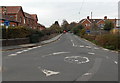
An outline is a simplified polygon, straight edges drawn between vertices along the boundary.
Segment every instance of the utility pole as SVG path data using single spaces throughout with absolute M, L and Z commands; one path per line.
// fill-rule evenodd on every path
M 91 13 L 91 20 L 92 18 L 92 11 Z

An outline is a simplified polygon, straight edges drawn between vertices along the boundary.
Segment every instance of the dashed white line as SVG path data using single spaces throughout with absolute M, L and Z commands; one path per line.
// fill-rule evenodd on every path
M 96 48 L 96 50 L 100 48 L 94 47 L 95 50 Z
M 28 48 L 28 50 L 32 50 L 34 48 Z
M 89 52 L 88 53 L 88 54 L 93 55 L 95 55 L 95 53 Z
M 37 47 L 33 47 L 33 49 L 39 48 Z
M 36 46 L 39 47 L 43 47 L 41 46 Z
M 57 53 L 51 53 L 54 55 L 63 54 L 66 53 L 70 53 L 68 52 L 55 52 Z
M 15 53 L 20 54 L 24 52 L 22 51 L 20 51 Z
M 11 55 L 7 55 L 11 57 L 12 56 L 17 56 L 17 54 L 9 54 Z
M 90 46 L 86 46 L 86 48 L 92 48 Z
M 41 56 L 43 57 L 48 57 L 49 56 L 62 54 L 71 53 L 69 52 L 55 52 L 57 53 L 53 53 L 46 55 Z
M 26 52 L 30 50 L 28 50 L 23 50 L 23 52 Z
M 92 75 L 92 73 L 84 73 L 86 74 L 82 75 L 83 76 Z
M 118 62 L 116 61 L 113 62 L 116 64 L 118 64 Z
M 103 50 L 108 51 L 110 50 L 103 48 Z
M 81 45 L 79 46 L 82 48 L 85 46 Z

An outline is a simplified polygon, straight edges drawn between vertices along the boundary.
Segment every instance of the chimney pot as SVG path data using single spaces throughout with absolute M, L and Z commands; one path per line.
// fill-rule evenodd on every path
M 107 17 L 107 16 L 105 16 L 104 18 L 106 21 Z
M 89 16 L 87 16 L 87 19 L 89 19 Z

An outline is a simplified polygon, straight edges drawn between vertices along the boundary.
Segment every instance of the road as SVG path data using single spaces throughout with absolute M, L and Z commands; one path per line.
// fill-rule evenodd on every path
M 41 46 L 31 47 L 33 48 L 26 48 L 12 51 L 4 52 L 3 53 L 3 81 L 74 81 L 117 81 L 118 79 L 118 55 L 116 52 L 110 51 L 94 45 L 91 43 L 72 34 L 68 33 L 64 34 L 63 34 L 60 39 L 52 43 Z

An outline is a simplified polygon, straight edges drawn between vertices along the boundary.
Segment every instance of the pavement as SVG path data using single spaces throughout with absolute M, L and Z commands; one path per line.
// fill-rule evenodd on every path
M 59 39 L 57 39 L 57 41 L 47 44 L 42 45 L 38 45 L 33 47 L 24 48 L 15 50 L 7 51 L 3 51 L 2 54 L 3 69 L 2 73 L 2 77 L 3 81 L 70 81 L 70 83 L 73 83 L 79 81 L 105 81 L 100 83 L 112 83 L 110 82 L 105 82 L 108 81 L 118 81 L 118 53 L 102 48 L 91 43 L 79 37 L 69 33 L 67 33 L 62 35 L 61 35 Z M 49 42 L 44 42 L 47 43 Z
M 58 36 L 52 38 L 48 40 L 42 41 L 38 43 L 24 44 L 20 45 L 8 46 L 4 46 L 2 47 L 2 51 L 6 51 L 19 49 L 23 48 L 34 47 L 35 46 L 47 44 L 55 41 L 61 37 L 62 35 L 61 33 L 60 35 L 56 35 Z

